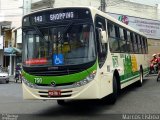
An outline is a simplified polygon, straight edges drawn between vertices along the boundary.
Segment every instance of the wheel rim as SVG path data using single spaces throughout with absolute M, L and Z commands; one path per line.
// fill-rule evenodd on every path
M 140 81 L 142 85 L 143 82 L 143 77 L 141 72 L 140 77 Z

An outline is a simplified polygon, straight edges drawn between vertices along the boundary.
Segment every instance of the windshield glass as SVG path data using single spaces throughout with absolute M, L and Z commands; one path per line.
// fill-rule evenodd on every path
M 33 65 L 50 65 L 54 66 L 59 65 L 70 65 L 81 64 L 89 62 L 95 60 L 96 55 L 95 52 L 95 44 L 93 30 L 93 26 L 89 24 L 71 24 L 71 23 L 66 26 L 58 26 L 47 28 L 41 28 L 35 27 L 32 29 L 25 29 L 23 32 L 23 61 L 24 65 L 28 66 Z

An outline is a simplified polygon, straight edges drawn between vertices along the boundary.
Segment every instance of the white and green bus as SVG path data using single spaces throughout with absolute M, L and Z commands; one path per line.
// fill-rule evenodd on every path
M 91 7 L 65 7 L 63 8 L 58 8 L 42 10 L 24 16 L 22 21 L 23 39 L 23 84 L 22 82 L 23 90 L 23 95 L 24 99 L 57 100 L 58 104 L 63 104 L 65 100 L 82 99 L 101 99 L 105 100 L 109 99 L 111 103 L 115 103 L 119 90 L 124 88 L 129 85 L 136 82 L 140 86 L 142 85 L 144 76 L 148 73 L 148 61 L 147 57 L 148 49 L 146 36 L 134 29 L 122 23 L 103 12 Z

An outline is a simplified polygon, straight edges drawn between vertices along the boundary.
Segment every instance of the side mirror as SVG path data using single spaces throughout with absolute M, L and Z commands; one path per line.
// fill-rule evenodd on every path
M 108 38 L 105 30 L 104 32 L 100 27 L 99 29 L 100 33 L 100 38 L 102 43 L 107 43 Z

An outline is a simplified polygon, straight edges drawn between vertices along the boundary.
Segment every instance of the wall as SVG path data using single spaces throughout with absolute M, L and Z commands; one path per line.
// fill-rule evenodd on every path
M 55 8 L 58 7 L 73 6 L 92 6 L 98 8 L 100 5 L 100 0 L 77 0 L 79 1 L 75 0 L 55 0 L 54 8 L 55 6 Z
M 149 54 L 149 58 L 152 58 L 152 55 L 155 54 L 160 53 L 160 40 L 150 39 L 148 39 L 148 46 Z
M 112 1 L 111 4 L 109 1 L 108 6 L 106 10 L 106 12 L 121 14 L 126 15 L 133 16 L 137 17 L 150 19 L 157 20 L 158 18 L 158 11 L 157 7 L 159 6 L 150 6 L 136 3 L 124 1 L 125 0 L 114 0 L 115 2 Z

